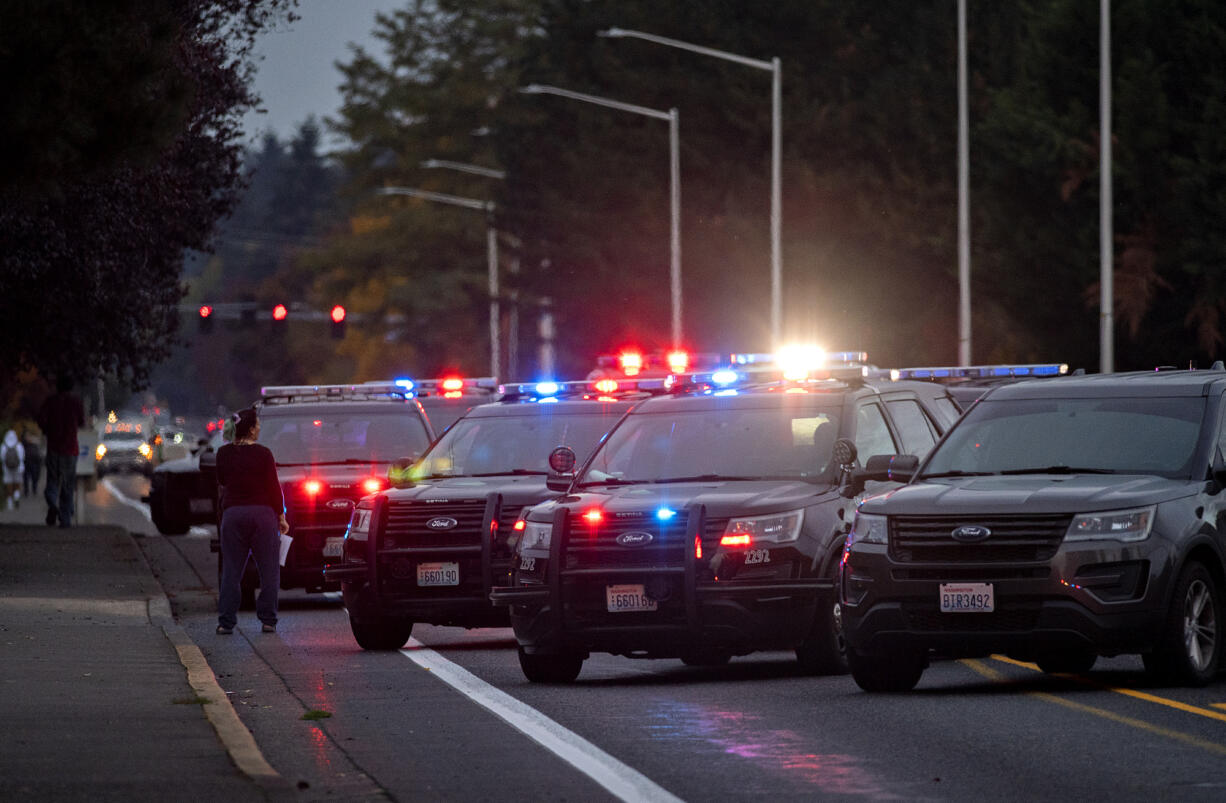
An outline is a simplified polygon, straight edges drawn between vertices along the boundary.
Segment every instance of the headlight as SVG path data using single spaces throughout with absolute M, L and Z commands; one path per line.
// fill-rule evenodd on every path
M 107 451 L 106 445 L 101 443 L 96 446 L 95 453 L 96 459 L 102 459 L 105 455 Z
M 1065 535 L 1065 541 L 1110 540 L 1127 542 L 1143 540 L 1148 537 L 1152 529 L 1156 506 L 1151 506 L 1143 508 L 1075 515 Z
M 346 533 L 346 537 L 356 541 L 366 541 L 369 533 L 373 510 L 368 508 L 356 508 L 353 513 Z
M 139 453 L 147 459 L 151 459 L 152 455 L 152 449 L 150 445 L 146 442 L 142 442 L 138 448 Z
M 552 521 L 547 523 L 527 521 L 520 542 L 520 549 L 548 549 L 551 543 L 552 529 Z
M 882 515 L 868 514 L 858 512 L 855 517 L 852 529 L 847 540 L 848 545 L 855 543 L 888 544 L 887 517 Z
M 751 544 L 762 541 L 777 543 L 788 543 L 798 539 L 803 519 L 803 509 L 784 513 L 763 516 L 734 518 L 729 521 L 724 532 L 725 536 L 749 535 Z

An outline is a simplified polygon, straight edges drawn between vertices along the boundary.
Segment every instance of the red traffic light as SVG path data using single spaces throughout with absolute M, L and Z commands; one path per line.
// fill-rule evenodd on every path
M 214 311 L 212 306 L 208 305 L 202 305 L 199 309 L 199 315 L 202 319 L 210 317 Z
M 330 316 L 331 320 L 335 323 L 340 323 L 344 321 L 346 316 L 346 311 L 344 306 L 338 304 L 331 309 Z
M 275 321 L 285 321 L 288 315 L 288 310 L 286 305 L 278 303 L 272 308 L 272 319 Z

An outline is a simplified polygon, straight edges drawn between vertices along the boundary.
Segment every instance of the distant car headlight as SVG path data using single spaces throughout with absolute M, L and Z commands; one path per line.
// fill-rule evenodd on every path
M 138 450 L 141 455 L 147 459 L 152 459 L 152 455 L 153 451 L 151 446 L 146 441 L 139 444 Z
M 855 517 L 852 529 L 847 540 L 848 547 L 854 543 L 887 544 L 888 538 L 887 517 L 882 515 L 860 513 L 858 512 Z
M 101 460 L 107 452 L 107 447 L 103 444 L 99 443 L 95 450 L 95 457 L 97 460 Z
M 520 540 L 520 549 L 548 549 L 551 543 L 552 531 L 553 526 L 552 522 L 537 522 L 527 521 Z
M 1142 508 L 1075 515 L 1065 535 L 1065 541 L 1108 540 L 1128 542 L 1144 540 L 1148 537 L 1152 529 L 1156 506 L 1152 505 Z
M 804 509 L 762 516 L 732 518 L 725 527 L 724 536 L 749 536 L 749 543 L 765 542 L 788 543 L 798 539 L 803 519 Z

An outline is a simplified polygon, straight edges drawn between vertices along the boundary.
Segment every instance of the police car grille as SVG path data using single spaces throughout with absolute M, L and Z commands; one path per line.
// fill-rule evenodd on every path
M 999 605 L 992 613 L 941 613 L 935 605 L 904 605 L 902 609 L 904 620 L 909 630 L 924 632 L 965 632 L 976 633 L 1009 632 L 1024 632 L 1033 630 L 1037 624 L 1040 611 L 1038 604 L 1023 603 Z
M 898 562 L 970 563 L 1025 562 L 1047 561 L 1055 555 L 1071 521 L 1070 515 L 1007 517 L 952 517 L 898 516 L 890 518 L 890 556 Z M 986 539 L 976 542 L 961 542 L 953 538 L 952 531 L 963 526 L 986 527 L 991 533 Z
M 480 546 L 485 506 L 485 500 L 470 500 L 442 503 L 426 503 L 414 500 L 406 502 L 393 502 L 389 504 L 386 527 L 384 531 L 386 545 L 391 548 L 438 547 L 463 545 Z M 453 519 L 458 523 L 450 529 L 436 530 L 427 526 L 427 522 L 447 518 Z
M 684 562 L 685 538 L 687 521 L 683 513 L 666 522 L 659 522 L 653 515 L 645 513 L 641 516 L 611 519 L 594 528 L 577 515 L 571 517 L 566 553 L 566 568 L 634 567 L 647 566 L 682 566 Z M 624 545 L 616 541 L 620 536 L 633 532 L 648 533 L 653 537 L 646 544 Z

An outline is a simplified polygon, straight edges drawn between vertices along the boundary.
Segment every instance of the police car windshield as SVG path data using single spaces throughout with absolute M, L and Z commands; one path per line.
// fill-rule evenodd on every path
M 774 409 L 731 409 L 657 413 L 647 412 L 630 415 L 609 437 L 580 480 L 580 485 L 721 480 L 777 479 L 823 481 L 832 478 L 835 468 L 831 453 L 838 428 L 838 410 L 816 405 L 792 404 Z
M 548 473 L 548 454 L 559 445 L 570 446 L 581 461 L 589 455 L 599 440 L 618 419 L 623 411 L 608 409 L 586 413 L 557 413 L 552 407 L 534 405 L 532 414 L 508 416 L 479 416 L 459 419 L 435 444 L 413 470 L 414 479 L 463 476 L 486 476 Z
M 934 451 L 920 478 L 982 474 L 1107 473 L 1157 475 L 1172 478 L 1190 478 L 1205 406 L 1204 398 L 1068 398 L 994 400 L 989 397 L 975 404 Z
M 428 433 L 419 417 L 405 410 L 371 411 L 355 411 L 338 409 L 315 413 L 263 413 L 260 420 L 261 426 L 260 441 L 271 449 L 279 465 L 361 462 L 388 462 L 425 449 L 429 441 Z

